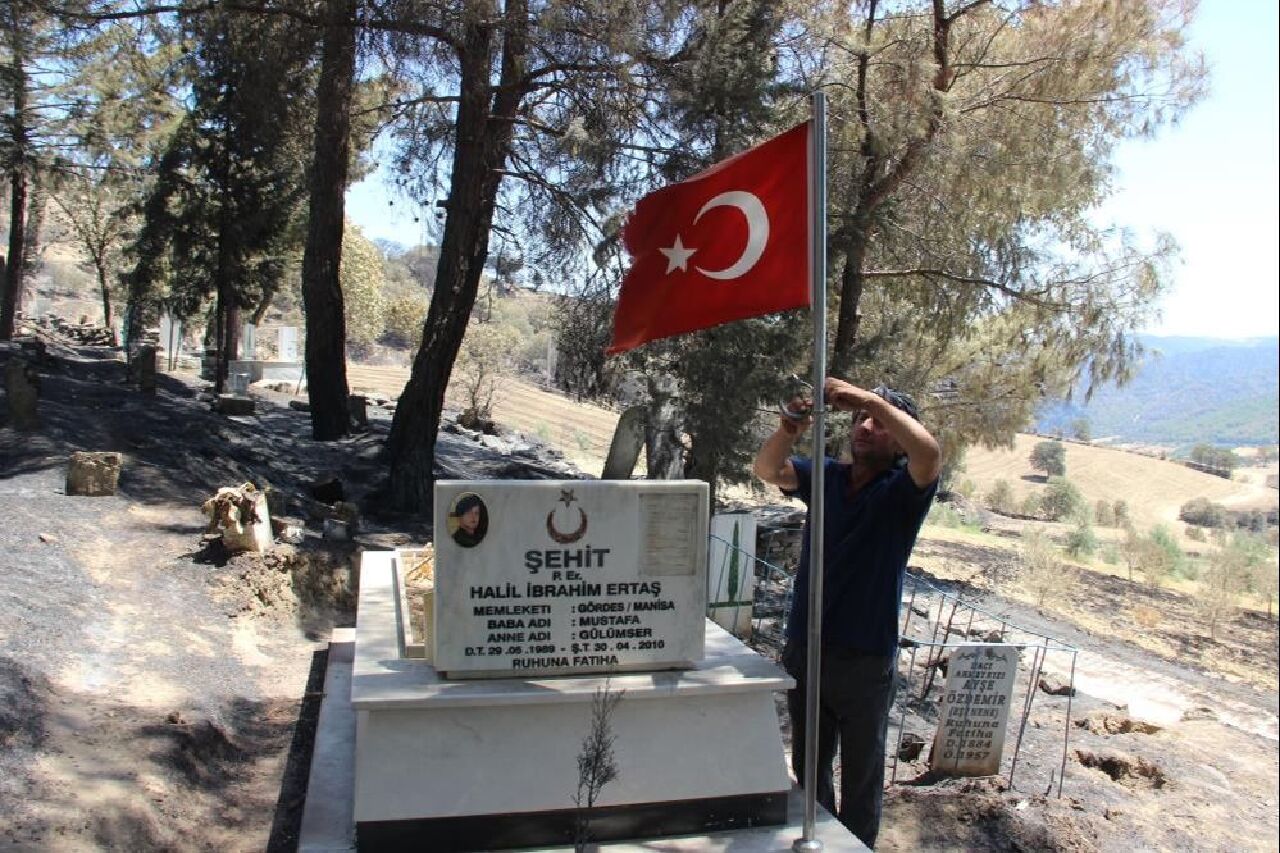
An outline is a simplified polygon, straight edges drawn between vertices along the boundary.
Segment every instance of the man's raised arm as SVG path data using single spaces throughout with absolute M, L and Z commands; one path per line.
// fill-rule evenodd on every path
M 808 414 L 811 402 L 796 399 L 788 405 L 789 410 L 803 413 L 803 418 L 795 419 L 782 416 L 778 428 L 763 443 L 753 462 L 753 473 L 763 481 L 787 491 L 796 489 L 799 484 L 796 472 L 790 460 L 795 443 L 813 421 Z
M 876 393 L 829 376 L 824 383 L 825 400 L 835 408 L 846 411 L 864 411 L 880 423 L 906 454 L 908 472 L 915 484 L 922 488 L 934 482 L 941 472 L 942 456 L 940 445 L 919 420 L 895 406 Z

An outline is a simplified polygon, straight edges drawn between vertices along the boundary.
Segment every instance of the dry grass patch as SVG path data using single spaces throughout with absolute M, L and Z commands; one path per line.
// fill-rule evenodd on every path
M 620 413 L 603 407 L 571 400 L 558 393 L 544 390 L 522 379 L 506 377 L 499 382 L 493 405 L 493 419 L 503 426 L 538 438 L 564 453 L 569 460 L 585 473 L 600 474 Z M 370 390 L 392 397 L 400 395 L 410 376 L 406 367 L 348 364 L 348 379 L 352 389 Z M 446 396 L 446 404 L 459 410 L 466 405 L 465 395 L 460 383 L 450 383 Z
M 1226 678 L 1273 690 L 1280 686 L 1280 652 L 1276 645 L 1277 623 L 1253 608 L 1233 608 L 1223 619 L 1213 638 L 1197 607 L 1198 583 L 1172 578 L 1157 586 L 1126 579 L 1124 568 L 1077 561 L 1058 553 L 1057 560 L 1076 576 L 1069 594 L 1050 597 L 1038 604 L 1038 591 L 1016 580 L 1022 539 L 928 525 L 922 533 L 911 562 L 938 578 L 981 586 L 1007 599 L 1014 600 L 1069 621 L 1090 633 L 1112 637 L 1170 660 L 1201 666 Z
M 1195 497 L 1203 497 L 1232 508 L 1276 505 L 1278 493 L 1255 481 L 1227 480 L 1197 471 L 1175 463 L 1107 447 L 1069 443 L 1065 444 L 1066 476 L 1081 492 L 1091 507 L 1100 499 L 1112 501 L 1119 497 L 1127 501 L 1132 519 L 1139 530 L 1146 530 L 1157 524 L 1167 524 L 1180 530 L 1178 512 L 1182 504 Z M 1044 438 L 1019 433 L 1012 449 L 990 450 L 975 446 L 966 452 L 964 476 L 973 482 L 978 494 L 987 494 L 1001 478 L 1009 483 L 1016 502 L 1021 502 L 1029 494 L 1042 494 L 1046 486 L 1039 474 L 1033 471 L 1028 460 L 1033 447 Z

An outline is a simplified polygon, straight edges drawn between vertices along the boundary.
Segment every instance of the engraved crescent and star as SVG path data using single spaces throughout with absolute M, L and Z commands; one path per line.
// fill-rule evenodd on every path
M 581 506 L 579 506 L 579 525 L 574 531 L 566 533 L 556 528 L 554 519 L 555 513 L 554 509 L 546 515 L 546 528 L 549 536 L 556 542 L 562 544 L 568 544 L 578 541 L 585 535 L 588 525 L 587 515 Z M 561 489 L 557 503 L 562 503 L 568 508 L 577 501 L 572 489 Z
M 748 230 L 747 240 L 742 252 L 735 262 L 721 270 L 708 270 L 695 265 L 694 269 L 706 277 L 717 280 L 732 280 L 744 275 L 761 259 L 768 242 L 770 226 L 767 211 L 758 197 L 746 191 L 728 191 L 714 197 L 705 203 L 694 218 L 692 224 L 696 224 L 707 211 L 720 207 L 733 207 L 739 209 L 746 219 Z M 672 246 L 658 249 L 667 259 L 666 275 L 678 269 L 687 272 L 691 258 L 699 248 L 684 246 L 681 235 L 677 234 Z

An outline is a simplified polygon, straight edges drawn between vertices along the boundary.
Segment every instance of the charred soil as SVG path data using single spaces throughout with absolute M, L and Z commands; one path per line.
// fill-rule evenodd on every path
M 0 548 L 6 556 L 0 614 L 0 845 L 45 850 L 289 850 L 296 842 L 329 628 L 352 622 L 356 559 L 361 549 L 428 542 L 430 527 L 416 518 L 364 516 L 355 542 L 323 541 L 318 532 L 332 512 L 332 484 L 367 512 L 377 504 L 386 413 L 371 417 L 369 430 L 339 442 L 311 443 L 307 414 L 288 408 L 286 395 L 260 393 L 254 417 L 224 417 L 211 412 L 196 380 L 163 374 L 153 396 L 126 386 L 124 365 L 106 349 L 57 350 L 40 367 L 39 429 L 22 433 L 0 423 Z M 1004 850 L 1277 849 L 1277 753 L 1275 688 L 1227 681 L 1215 663 L 1224 659 L 1275 672 L 1274 624 L 1233 623 L 1213 646 L 1185 638 L 1185 601 L 1150 597 L 1111 577 L 1087 588 L 1078 612 L 1052 613 L 1002 595 L 1001 584 L 980 579 L 965 589 L 994 611 L 1082 648 L 1075 697 L 1039 693 L 1033 704 L 1014 787 L 1003 779 L 939 780 L 926 776 L 931 696 L 898 700 L 925 746 L 897 766 L 898 780 L 887 792 L 881 850 Z M 228 556 L 206 532 L 199 505 L 219 488 L 245 482 L 273 490 L 273 511 L 296 520 L 303 540 L 259 556 Z M 577 473 L 552 454 L 455 428 L 441 431 L 438 472 L 449 477 L 568 477 Z M 76 450 L 119 451 L 126 457 L 116 496 L 94 499 L 63 494 L 66 459 Z M 952 545 L 924 540 L 918 553 L 965 560 L 999 573 L 1002 552 L 940 553 Z M 1172 719 L 1149 720 L 1137 705 L 1159 697 Z M 1070 737 L 1062 798 L 1056 794 L 1065 729 Z M 1139 606 L 1160 612 L 1160 620 L 1144 629 L 1134 612 Z

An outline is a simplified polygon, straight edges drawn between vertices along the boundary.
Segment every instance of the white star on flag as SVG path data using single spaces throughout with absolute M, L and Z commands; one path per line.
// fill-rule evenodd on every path
M 683 245 L 680 235 L 677 235 L 673 246 L 668 248 L 659 247 L 659 251 L 666 256 L 668 262 L 666 270 L 667 275 L 677 268 L 683 271 L 687 271 L 689 258 L 696 252 L 696 248 L 686 249 Z

